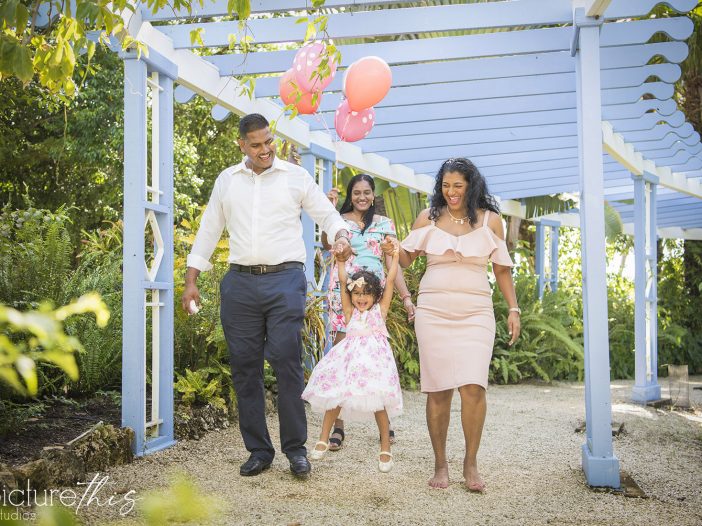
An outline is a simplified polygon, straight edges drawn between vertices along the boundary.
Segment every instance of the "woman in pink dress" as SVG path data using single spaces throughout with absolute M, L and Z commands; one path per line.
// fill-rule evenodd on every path
M 487 264 L 491 262 L 496 281 L 509 306 L 508 328 L 511 336 L 510 346 L 520 333 L 520 314 L 511 273 L 512 262 L 504 240 L 504 229 L 495 200 L 488 192 L 486 181 L 473 164 L 468 159 L 458 158 L 445 161 L 438 172 L 430 208 L 420 213 L 411 232 L 401 244 L 400 263 L 405 268 L 418 256 L 427 255 L 427 269 L 420 283 L 415 322 L 420 358 L 421 391 L 427 393 L 427 422 L 435 458 L 435 472 L 428 484 L 434 488 L 447 488 L 449 481 L 446 444 L 453 393 L 457 387 L 461 398 L 461 417 L 466 447 L 463 469 L 466 487 L 472 491 L 484 492 L 486 486 L 478 471 L 477 455 L 486 413 L 486 388 L 495 335 L 495 321 L 492 302 L 492 292 L 487 276 Z

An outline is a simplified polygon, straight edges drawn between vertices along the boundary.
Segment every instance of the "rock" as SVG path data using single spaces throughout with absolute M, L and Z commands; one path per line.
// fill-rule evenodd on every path
M 5 492 L 10 491 L 18 487 L 14 472 L 12 470 L 8 465 L 0 463 L 0 491 Z
M 85 469 L 89 472 L 104 471 L 107 467 L 130 463 L 134 460 L 131 445 L 134 438 L 134 432 L 129 428 L 116 428 L 109 424 L 100 424 L 94 428 L 92 432 L 79 440 L 70 447 L 80 457 L 84 459 Z
M 19 466 L 14 469 L 15 478 L 20 488 L 24 488 L 29 487 L 36 490 L 48 489 L 54 486 L 54 482 L 49 460 L 42 458 L 28 462 Z
M 176 439 L 181 440 L 199 440 L 202 435 L 208 431 L 228 428 L 230 424 L 228 414 L 224 409 L 216 408 L 210 405 L 200 406 L 189 406 L 181 405 L 177 407 L 174 416 L 174 430 Z
M 45 460 L 47 463 L 51 485 L 73 485 L 85 479 L 86 473 L 86 464 L 83 458 L 76 452 L 71 449 L 51 448 L 46 448 L 41 454 L 40 459 Z

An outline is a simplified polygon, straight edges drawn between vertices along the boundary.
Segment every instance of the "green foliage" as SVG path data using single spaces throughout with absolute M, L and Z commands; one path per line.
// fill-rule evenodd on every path
M 63 323 L 69 317 L 90 312 L 95 313 L 97 326 L 104 327 L 109 319 L 109 312 L 97 293 L 90 293 L 67 305 L 54 310 L 50 304 L 46 303 L 41 304 L 38 309 L 22 312 L 0 304 L 0 380 L 19 394 L 34 396 L 38 391 L 38 379 L 36 369 L 36 362 L 46 362 L 57 366 L 74 381 L 78 379 L 78 369 L 74 355 L 83 348 L 77 338 L 65 334 Z
M 80 372 L 78 381 L 66 386 L 71 392 L 85 396 L 94 394 L 99 390 L 119 389 L 121 385 L 122 357 L 122 289 L 121 258 L 114 257 L 95 264 L 97 260 L 85 257 L 66 285 L 67 293 L 75 297 L 93 290 L 98 292 L 112 314 L 106 326 L 100 329 L 83 318 L 77 318 L 66 324 L 66 331 L 80 339 L 83 349 L 76 355 Z
M 168 487 L 152 491 L 146 495 L 137 508 L 140 514 L 144 517 L 146 524 L 152 526 L 169 525 L 177 523 L 203 524 L 214 520 L 221 512 L 218 502 L 212 497 L 205 494 L 184 474 L 179 474 L 173 478 Z
M 0 438 L 4 437 L 11 433 L 16 433 L 21 431 L 28 419 L 38 417 L 42 415 L 46 409 L 46 405 L 40 402 L 33 402 L 28 404 L 20 403 L 15 403 L 8 400 L 4 400 L 0 399 Z
M 507 331 L 507 322 L 508 307 L 497 286 L 493 294 L 496 322 L 496 337 L 489 377 L 491 381 L 499 383 L 510 383 L 529 378 L 538 378 L 545 381 L 562 379 L 571 380 L 583 380 L 583 360 L 582 333 L 577 320 L 577 304 L 568 292 L 562 291 L 545 294 L 543 302 L 538 300 L 536 292 L 536 280 L 532 275 L 518 274 L 515 277 L 515 288 L 522 312 L 521 319 L 521 336 L 511 348 L 508 344 L 510 337 Z
M 226 410 L 226 405 L 225 401 L 219 394 L 221 390 L 221 386 L 219 380 L 215 378 L 211 379 L 209 377 L 211 373 L 209 369 L 202 368 L 194 372 L 189 369 L 185 369 L 185 375 L 176 374 L 175 390 L 180 393 L 182 402 L 188 405 L 211 405 L 214 407 Z
M 65 209 L 59 209 L 56 213 L 31 207 L 23 210 L 12 210 L 6 205 L 0 213 L 0 234 L 6 242 L 0 243 L 0 301 L 20 309 L 36 305 L 43 300 L 48 300 L 56 304 L 64 302 L 63 286 L 69 274 L 72 261 L 73 246 L 67 229 L 70 220 Z

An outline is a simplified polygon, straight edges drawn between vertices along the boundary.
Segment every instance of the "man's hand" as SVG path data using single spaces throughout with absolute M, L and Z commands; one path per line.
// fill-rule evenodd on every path
M 331 203 L 336 207 L 338 202 L 338 197 L 339 193 L 337 189 L 333 188 L 326 194 Z
M 343 237 L 339 237 L 335 242 L 333 247 L 333 251 L 334 255 L 338 261 L 343 262 L 347 260 L 351 257 L 353 253 L 350 245 L 347 239 Z
M 182 307 L 187 313 L 192 314 L 196 313 L 191 310 L 191 300 L 198 308 L 200 305 L 200 296 L 198 288 L 195 283 L 186 283 L 184 291 L 182 295 L 181 300 Z

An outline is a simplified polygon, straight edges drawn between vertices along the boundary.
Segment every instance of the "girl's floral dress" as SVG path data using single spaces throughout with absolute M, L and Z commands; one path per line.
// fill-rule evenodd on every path
M 372 308 L 362 313 L 355 308 L 348 326 L 346 337 L 326 354 L 315 367 L 301 397 L 310 403 L 313 411 L 323 413 L 338 406 L 342 408 L 340 418 L 347 420 L 359 420 L 372 418 L 375 412 L 385 409 L 391 419 L 401 414 L 403 407 L 399 377 L 392 352 L 387 338 L 388 334 L 381 312 L 380 306 L 377 302 Z
M 370 271 L 380 278 L 382 287 L 385 287 L 385 275 L 383 263 L 383 256 L 380 245 L 387 234 L 396 237 L 395 227 L 391 219 L 383 216 L 376 216 L 377 220 L 370 225 L 363 234 L 357 224 L 353 221 L 347 220 L 349 230 L 351 247 L 355 255 L 346 261 L 346 270 L 349 278 L 356 272 L 360 270 Z M 329 330 L 333 334 L 340 331 L 345 332 L 345 324 L 340 295 L 338 277 L 337 262 L 331 267 L 328 289 L 329 321 Z

